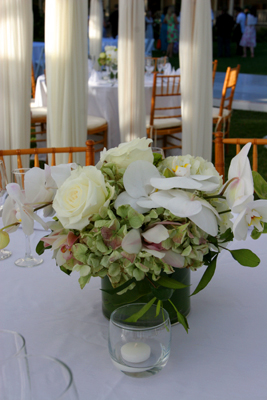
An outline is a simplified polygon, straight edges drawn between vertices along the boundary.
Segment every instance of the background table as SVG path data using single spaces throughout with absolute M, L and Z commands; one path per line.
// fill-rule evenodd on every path
M 106 119 L 108 123 L 108 148 L 117 147 L 120 143 L 119 113 L 118 108 L 118 85 L 111 82 L 99 81 L 94 83 L 88 80 L 88 105 L 87 114 L 99 117 L 102 117 Z M 44 75 L 38 77 L 36 85 L 35 102 L 36 106 L 41 107 L 47 107 L 47 89 Z M 146 115 L 150 115 L 152 88 L 152 76 L 144 79 Z M 157 104 L 163 107 L 168 107 L 173 98 L 161 98 Z
M 262 236 L 258 241 L 234 242 L 230 247 L 254 249 L 263 262 L 255 269 L 240 266 L 233 260 L 230 254 L 226 251 L 219 257 L 217 270 L 213 279 L 205 290 L 192 298 L 190 315 L 188 317 L 190 328 L 188 335 L 180 325 L 173 326 L 171 355 L 167 366 L 158 374 L 149 378 L 139 379 L 129 377 L 116 370 L 109 357 L 107 344 L 108 330 L 108 322 L 102 314 L 101 305 L 100 278 L 94 278 L 82 291 L 79 287 L 78 280 L 79 274 L 75 272 L 69 277 L 60 271 L 51 258 L 51 252 L 47 251 L 44 256 L 45 262 L 38 267 L 30 269 L 19 268 L 14 265 L 14 260 L 23 254 L 24 250 L 23 234 L 20 228 L 16 233 L 12 234 L 10 248 L 14 253 L 9 259 L 0 262 L 0 302 L 1 306 L 0 321 L 0 328 L 18 331 L 25 337 L 28 353 L 40 353 L 57 357 L 68 364 L 72 371 L 81 400 L 154 400 L 165 398 L 187 400 L 265 400 L 267 391 L 267 352 L 266 337 L 267 327 L 266 308 L 267 300 L 266 235 Z M 192 292 L 204 271 L 203 268 L 192 274 Z M 32 239 L 36 242 L 45 232 L 35 231 Z

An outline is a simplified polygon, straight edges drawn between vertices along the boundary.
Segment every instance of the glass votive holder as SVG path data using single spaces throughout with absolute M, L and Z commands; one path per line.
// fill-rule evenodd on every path
M 110 356 L 114 366 L 127 375 L 134 377 L 144 377 L 153 375 L 160 371 L 167 363 L 170 354 L 171 334 L 171 326 L 168 312 L 163 308 L 156 317 L 156 306 L 152 305 L 148 311 L 136 322 L 126 322 L 128 318 L 140 311 L 145 304 L 139 303 L 133 303 L 121 307 L 115 310 L 111 315 L 109 325 L 109 339 L 108 343 Z
M 25 355 L 26 353 L 26 345 L 25 340 L 23 336 L 17 332 L 13 331 L 0 329 L 0 366 L 2 366 L 6 360 L 10 358 L 20 354 Z
M 0 382 L 0 389 L 3 399 L 12 400 L 18 399 L 33 400 L 78 400 L 78 396 L 74 382 L 72 373 L 68 366 L 58 359 L 41 355 L 24 355 L 15 356 L 8 359 L 1 367 Z

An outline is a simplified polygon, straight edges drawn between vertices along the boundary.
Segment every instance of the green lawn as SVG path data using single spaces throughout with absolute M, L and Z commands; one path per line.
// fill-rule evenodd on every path
M 263 75 L 267 75 L 267 42 L 262 43 L 258 43 L 255 50 L 255 57 L 253 58 L 250 57 L 250 51 L 247 52 L 247 58 L 243 58 L 235 55 L 235 51 L 236 45 L 234 44 L 231 45 L 231 49 L 232 57 L 217 58 L 217 44 L 215 41 L 213 44 L 213 59 L 218 59 L 218 63 L 217 72 L 225 72 L 228 66 L 234 67 L 238 64 L 240 64 L 241 68 L 240 72 L 242 73 Z M 179 56 L 175 55 L 170 61 L 173 67 L 178 68 L 179 66 Z M 162 51 L 153 51 L 153 56 L 156 57 L 162 56 Z
M 243 111 L 237 110 L 233 110 L 233 115 L 231 119 L 230 132 L 230 138 L 262 138 L 267 135 L 267 113 L 261 112 Z M 258 171 L 267 181 L 267 148 L 261 145 L 262 146 L 258 146 Z M 226 166 L 225 171 L 227 173 L 231 159 L 235 156 L 235 145 L 229 145 L 229 154 L 226 154 L 225 159 Z M 253 151 L 251 149 L 250 153 Z

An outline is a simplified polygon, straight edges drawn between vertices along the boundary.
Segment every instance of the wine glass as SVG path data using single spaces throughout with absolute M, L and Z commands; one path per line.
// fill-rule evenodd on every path
M 22 267 L 33 267 L 39 265 L 43 262 L 43 259 L 39 257 L 34 257 L 31 253 L 30 236 L 29 236 L 25 234 L 25 239 L 26 245 L 25 254 L 24 258 L 20 258 L 15 261 L 15 265 Z M 18 183 L 22 191 L 26 190 L 25 189 L 25 175 L 27 171 L 31 168 L 18 168 L 20 169 L 15 169 L 13 172 L 13 178 L 14 182 Z
M 165 58 L 163 57 L 159 58 L 158 57 L 157 64 L 157 68 L 159 73 L 162 74 L 163 74 L 164 70 L 164 68 Z
M 118 66 L 117 63 L 111 63 L 110 68 L 111 72 L 113 73 L 113 77 L 114 83 L 116 82 L 116 78 L 118 70 Z
M 161 155 L 163 160 L 164 158 L 165 160 L 165 155 L 163 149 L 159 147 L 151 147 L 152 151 L 152 153 L 156 153 Z
M 169 67 L 169 60 L 167 56 L 164 57 L 163 67 L 162 65 L 163 71 L 163 73 L 166 74 L 166 72 Z
M 155 64 L 155 60 L 153 58 L 147 57 L 145 60 L 145 68 L 148 75 L 150 77 L 152 73 L 154 70 Z
M 7 195 L 6 186 L 8 182 L 7 179 L 6 171 L 5 167 L 4 162 L 0 160 L 0 213 L 2 213 L 3 208 L 5 200 Z M 1 249 L 0 252 L 0 260 L 3 260 L 11 256 L 12 253 L 9 250 L 5 249 Z
M 42 355 L 34 355 L 20 354 L 10 358 L 4 362 L 0 371 L 0 384 L 1 394 L 5 399 L 50 400 L 78 400 L 78 395 L 72 372 L 68 366 L 58 359 Z

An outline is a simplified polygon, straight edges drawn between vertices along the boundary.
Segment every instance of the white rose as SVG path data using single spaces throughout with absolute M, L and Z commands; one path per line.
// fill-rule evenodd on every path
M 64 228 L 81 230 L 89 223 L 89 219 L 93 214 L 98 213 L 102 206 L 108 206 L 109 203 L 114 193 L 114 189 L 108 185 L 108 190 L 104 178 L 101 172 L 95 166 L 88 166 L 86 167 L 79 167 L 75 170 L 71 172 L 71 174 L 58 189 L 53 203 L 53 207 L 55 210 L 58 218 Z
M 118 165 L 123 168 L 127 168 L 129 164 L 135 161 L 140 160 L 147 161 L 153 163 L 153 155 L 151 147 L 148 146 L 152 141 L 151 139 L 141 138 L 136 138 L 130 142 L 122 143 L 117 147 L 109 150 L 104 149 L 100 155 L 100 160 L 96 167 L 100 168 L 106 160 L 108 162 L 114 163 Z

